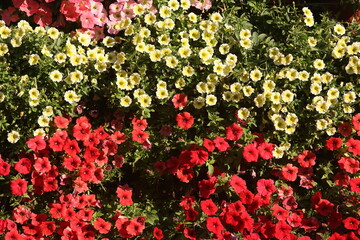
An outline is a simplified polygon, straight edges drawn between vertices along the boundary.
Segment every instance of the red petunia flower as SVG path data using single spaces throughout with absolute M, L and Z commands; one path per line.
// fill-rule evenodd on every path
M 346 144 L 348 147 L 348 149 L 347 150 L 355 155 L 355 156 L 360 155 L 360 140 L 356 140 L 352 138 L 351 138 L 347 140 Z
M 73 156 L 81 152 L 81 151 L 76 140 L 73 140 L 67 139 L 64 146 L 63 150 L 68 154 L 71 156 Z
M 240 139 L 244 132 L 241 126 L 235 123 L 234 123 L 230 126 L 226 127 L 226 139 L 229 140 L 236 141 Z
M 244 190 L 248 189 L 247 188 L 246 183 L 246 181 L 236 175 L 234 175 L 231 177 L 230 184 L 231 186 L 237 194 L 238 194 Z
M 19 19 L 19 15 L 16 13 L 17 9 L 11 6 L 6 9 L 3 10 L 0 14 L 2 20 L 5 21 L 6 25 L 10 25 L 11 22 L 17 22 Z
M 192 240 L 197 240 L 196 235 L 196 231 L 194 229 L 186 228 L 185 228 L 183 232 L 184 236 L 189 239 Z
M 286 220 L 287 220 L 288 224 L 292 227 L 299 227 L 301 224 L 302 219 L 301 216 L 296 213 L 293 213 L 289 215 Z
M 332 151 L 336 150 L 340 148 L 342 144 L 342 140 L 343 139 L 339 138 L 332 137 L 327 140 L 326 139 L 326 143 L 325 145 L 327 149 Z
M 27 187 L 28 181 L 26 181 L 20 178 L 13 180 L 10 182 L 10 187 L 12 194 L 21 196 L 25 194 L 27 190 Z
M 126 136 L 125 134 L 120 132 L 121 131 L 117 131 L 113 133 L 110 137 L 111 140 L 117 144 L 121 144 L 125 142 L 126 140 Z
M 132 189 L 127 185 L 123 185 L 125 186 L 118 186 L 117 190 L 116 191 L 118 197 L 122 206 L 132 205 L 133 204 L 132 197 Z
M 69 119 L 68 119 L 64 117 L 59 116 L 55 116 L 54 119 L 54 121 L 57 127 L 60 128 L 67 128 L 69 123 L 70 123 Z
M 44 186 L 43 188 L 44 192 L 56 191 L 58 188 L 58 180 L 55 178 L 49 177 L 44 179 Z
M 285 221 L 287 218 L 289 214 L 289 211 L 281 207 L 277 204 L 276 204 L 270 208 L 273 210 L 272 215 L 277 219 L 280 221 Z
M 88 138 L 91 131 L 91 127 L 92 127 L 90 123 L 84 121 L 84 122 L 77 123 L 73 128 L 73 135 L 77 141 L 83 141 L 87 139 Z
M 46 173 L 50 171 L 51 169 L 51 164 L 47 157 L 40 157 L 36 159 L 34 165 L 35 170 L 39 173 Z
M 215 215 L 215 214 L 218 210 L 218 208 L 214 203 L 212 200 L 213 199 L 206 199 L 208 200 L 204 200 L 200 202 L 200 205 L 203 212 L 207 215 Z
M 298 161 L 301 166 L 302 167 L 307 168 L 312 166 L 315 165 L 316 155 L 313 153 L 307 150 L 304 150 L 297 158 Z
M 136 117 L 135 116 L 132 120 L 133 128 L 135 130 L 139 130 L 143 131 L 147 128 L 148 124 L 146 119 L 140 119 Z
M 146 141 L 149 137 L 149 133 L 145 132 L 141 130 L 134 129 L 132 132 L 132 140 L 138 142 L 142 144 L 146 142 Z
M 102 234 L 106 234 L 110 231 L 111 227 L 111 223 L 110 222 L 106 222 L 106 221 L 99 217 L 100 218 L 97 218 L 94 222 L 94 227 L 98 232 Z
M 62 151 L 63 149 L 65 144 L 65 140 L 59 136 L 54 134 L 54 136 L 49 139 L 49 146 L 52 150 L 56 152 L 58 151 Z
M 247 162 L 257 162 L 258 160 L 259 153 L 256 147 L 256 144 L 252 143 L 253 144 L 249 144 L 244 147 L 242 154 L 244 158 Z
M 360 113 L 359 113 L 355 115 L 354 115 L 352 119 L 352 125 L 353 125 L 355 130 L 358 131 L 360 131 Z
M 284 220 L 282 220 L 275 224 L 275 232 L 274 236 L 278 239 L 284 239 L 287 235 L 291 233 L 292 229 L 292 227 L 287 224 Z
M 297 177 L 298 169 L 295 165 L 294 167 L 293 165 L 288 163 L 288 164 L 283 167 L 281 172 L 281 176 L 287 181 L 295 181 Z
M 271 179 L 261 179 L 257 181 L 257 190 L 259 194 L 263 196 L 268 195 L 269 195 L 275 192 L 276 190 L 274 183 L 275 182 Z
M 153 236 L 158 240 L 163 239 L 164 237 L 163 231 L 160 229 L 156 227 L 153 229 Z
M 26 142 L 28 147 L 34 151 L 38 151 L 42 150 L 46 148 L 46 143 L 42 136 L 38 135 L 30 139 Z
M 172 99 L 173 104 L 176 109 L 179 108 L 181 109 L 185 107 L 186 105 L 188 100 L 186 94 L 175 94 Z
M 193 209 L 192 207 L 190 208 L 184 212 L 185 214 L 185 220 L 188 221 L 195 221 L 198 215 L 198 212 Z
M 104 140 L 108 138 L 109 136 L 109 134 L 105 132 L 104 128 L 102 127 L 104 126 L 100 126 L 98 129 L 94 130 L 94 133 L 98 136 L 96 137 L 100 140 Z
M 55 223 L 54 221 L 45 221 L 40 224 L 40 229 L 43 234 L 48 236 L 49 235 L 53 234 L 53 232 L 54 232 L 56 228 Z
M 177 114 L 176 118 L 177 124 L 177 126 L 185 130 L 191 128 L 194 123 L 194 119 L 192 115 L 188 112 L 183 112 L 178 114 Z
M 274 149 L 274 144 L 264 141 L 258 145 L 257 149 L 261 158 L 267 160 L 273 158 L 273 154 L 272 153 Z
M 320 213 L 320 214 L 324 216 L 328 216 L 333 210 L 334 206 L 334 204 L 329 201 L 325 199 L 320 199 L 316 205 L 315 206 L 315 210 Z
M 30 216 L 32 213 L 27 207 L 22 205 L 18 205 L 17 207 L 13 209 L 12 213 L 13 219 L 14 219 L 16 223 L 24 224 L 29 220 Z
M 345 228 L 351 230 L 357 230 L 359 228 L 360 222 L 360 221 L 355 218 L 351 217 L 347 217 L 347 218 L 342 220 L 343 223 Z
M 328 240 L 346 240 L 348 239 L 344 236 L 336 232 L 334 233 L 330 236 Z
M 178 179 L 182 182 L 188 183 L 192 178 L 193 180 L 194 174 L 194 173 L 193 169 L 189 168 L 182 167 L 178 169 L 177 168 L 176 174 Z
M 209 152 L 213 152 L 215 150 L 215 146 L 214 142 L 206 138 L 205 137 L 203 141 L 203 145 Z
M 290 197 L 285 198 L 282 203 L 282 205 L 283 205 L 285 209 L 290 210 L 294 210 L 298 207 L 298 203 L 297 203 L 295 198 L 294 196 L 290 196 Z
M 202 180 L 198 182 L 198 185 L 200 193 L 199 196 L 205 198 L 209 198 L 210 195 L 214 193 L 216 189 L 215 184 L 217 180 L 216 177 L 211 177 L 210 179 L 206 180 Z
M 52 13 L 51 8 L 44 4 L 41 4 L 39 8 L 35 10 L 37 10 L 33 18 L 35 23 L 43 27 L 50 25 L 52 22 Z
M 64 160 L 62 165 L 67 169 L 71 171 L 73 171 L 79 168 L 82 162 L 81 161 L 79 156 L 75 155 L 73 156 L 64 157 Z
M 340 168 L 348 172 L 349 173 L 355 174 L 358 170 L 359 172 L 360 166 L 359 168 L 360 163 L 359 161 L 353 158 L 347 157 L 341 157 L 339 161 L 338 162 Z
M 350 135 L 351 135 L 352 131 L 352 125 L 351 127 L 350 123 L 345 122 L 341 124 L 340 124 L 338 128 L 339 133 L 343 136 L 346 137 Z
M 349 183 L 350 185 L 350 190 L 357 193 L 360 193 L 360 178 L 353 178 L 355 179 L 351 179 Z
M 239 197 L 240 197 L 242 203 L 245 204 L 252 204 L 252 203 L 254 199 L 254 194 L 250 191 L 247 189 L 245 189 L 239 193 Z
M 10 164 L 4 161 L 0 161 L 0 176 L 6 176 L 10 174 L 10 170 L 11 166 Z
M 226 151 L 231 148 L 229 144 L 227 143 L 226 139 L 222 138 L 223 137 L 216 136 L 214 140 L 213 141 L 215 145 L 216 148 L 220 151 Z
M 223 229 L 224 231 L 224 227 L 221 222 L 219 218 L 217 217 L 207 217 L 206 220 L 206 226 L 209 231 L 215 233 L 220 233 Z
M 182 199 L 179 205 L 185 210 L 187 210 L 191 208 L 196 202 L 196 200 L 194 196 L 182 196 Z
M 139 235 L 143 232 L 144 228 L 145 228 L 143 224 L 137 222 L 132 219 L 128 225 L 127 224 L 126 229 L 128 233 L 129 234 L 133 236 L 135 236 Z

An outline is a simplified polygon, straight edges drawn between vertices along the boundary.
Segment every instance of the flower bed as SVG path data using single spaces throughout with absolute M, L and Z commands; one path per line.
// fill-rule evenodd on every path
M 359 24 L 337 22 L 324 15 L 318 22 L 309 8 L 269 7 L 266 2 L 253 1 L 237 6 L 230 1 L 217 2 L 176 0 L 153 2 L 80 1 L 70 1 L 13 1 L 14 9 L 8 8 L 1 13 L 4 21 L 0 22 L 0 114 L 1 141 L 0 178 L 1 191 L 0 234 L 5 239 L 291 239 L 356 239 L 360 237 L 359 219 L 360 165 L 359 56 Z M 58 23 L 44 17 L 36 21 L 42 9 L 48 14 L 60 6 L 65 25 L 75 22 L 83 27 L 72 33 L 60 32 Z M 34 19 L 29 22 L 17 19 L 15 12 L 19 9 Z M 88 14 L 95 18 L 91 26 Z

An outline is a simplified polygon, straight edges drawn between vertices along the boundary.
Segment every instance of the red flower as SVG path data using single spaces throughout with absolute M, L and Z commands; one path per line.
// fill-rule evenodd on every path
M 4 239 L 5 240 L 22 240 L 22 236 L 20 235 L 16 229 L 13 229 L 11 230 L 5 234 Z
M 239 193 L 239 197 L 240 197 L 242 203 L 245 204 L 252 204 L 252 203 L 254 199 L 254 194 L 250 191 L 247 189 L 245 189 Z
M 257 149 L 255 144 L 253 142 L 252 144 L 248 144 L 248 145 L 244 147 L 242 154 L 246 161 L 249 162 L 256 162 L 258 161 L 258 157 L 259 153 Z
M 355 179 L 351 179 L 349 185 L 350 183 L 350 190 L 357 193 L 360 193 L 360 178 L 353 178 Z
M 13 209 L 13 219 L 18 223 L 23 224 L 27 222 L 29 220 L 30 216 L 32 213 L 28 208 L 22 205 L 18 205 L 17 207 Z
M 196 200 L 194 196 L 182 196 L 182 200 L 179 205 L 184 209 L 187 210 L 191 208 L 196 202 Z
M 302 219 L 301 216 L 297 215 L 299 214 L 293 213 L 289 215 L 286 220 L 287 220 L 287 221 L 291 227 L 299 227 L 301 224 Z
M 302 221 L 302 225 L 300 227 L 304 229 L 306 232 L 310 232 L 315 231 L 320 227 L 320 223 L 318 219 L 314 217 L 309 217 L 311 218 L 303 219 Z
M 231 148 L 230 147 L 230 146 L 224 138 L 217 136 L 216 137 L 213 141 L 217 149 L 221 151 L 226 151 Z
M 70 121 L 66 118 L 59 116 L 55 116 L 54 119 L 54 121 L 57 127 L 60 128 L 67 128 Z
M 1 13 L 1 18 L 4 22 L 5 20 L 6 25 L 10 25 L 11 22 L 17 22 L 19 19 L 19 15 L 15 13 L 18 10 L 15 8 L 11 6 L 6 9 L 4 9 Z
M 243 130 L 242 127 L 235 123 L 234 123 L 230 126 L 226 127 L 226 139 L 229 140 L 236 141 L 240 139 L 243 134 Z
M 52 232 L 54 232 L 56 228 L 55 223 L 54 221 L 45 221 L 40 224 L 40 228 L 41 232 L 45 235 L 50 235 L 54 233 Z
M 352 119 L 352 123 L 354 127 L 354 128 L 356 131 L 360 131 L 360 113 L 356 114 L 355 117 L 354 115 Z
M 360 221 L 352 217 L 348 217 L 342 221 L 344 225 L 345 228 L 351 230 L 357 230 L 359 228 L 360 222 Z
M 345 240 L 348 239 L 344 236 L 339 234 L 339 233 L 336 232 L 332 234 L 328 240 Z
M 136 117 L 135 116 L 132 120 L 133 128 L 135 130 L 139 130 L 143 131 L 147 128 L 148 124 L 146 120 L 147 119 L 140 119 Z
M 199 196 L 205 198 L 209 198 L 210 195 L 214 193 L 216 189 L 215 184 L 217 179 L 215 178 L 217 177 L 211 177 L 210 179 L 206 180 L 199 181 L 198 184 L 199 189 L 200 193 Z
M 13 180 L 10 182 L 10 187 L 12 194 L 21 196 L 25 194 L 27 190 L 27 187 L 28 181 L 26 181 L 20 178 Z
M 293 210 L 297 208 L 298 206 L 298 205 L 294 196 L 290 196 L 290 197 L 284 199 L 282 203 L 285 209 L 289 210 Z
M 94 130 L 94 133 L 98 136 L 96 137 L 100 140 L 104 140 L 108 138 L 109 136 L 109 134 L 105 132 L 104 128 L 102 127 L 104 126 L 100 126 L 98 129 Z
M 63 150 L 71 156 L 73 156 L 81 152 L 81 151 L 76 140 L 73 140 L 67 139 L 64 146 Z
M 206 220 L 206 226 L 208 230 L 214 233 L 220 233 L 223 229 L 224 231 L 224 228 L 218 217 L 207 217 Z
M 91 131 L 91 127 L 92 127 L 90 123 L 83 121 L 84 122 L 77 123 L 73 128 L 73 136 L 77 139 L 75 140 L 81 141 L 79 140 L 83 141 L 87 139 L 88 138 Z
M 188 100 L 186 94 L 175 94 L 172 99 L 173 104 L 176 109 L 179 108 L 181 109 L 186 106 Z
M 100 150 L 97 148 L 90 146 L 88 147 L 86 147 L 86 149 L 83 155 L 84 158 L 86 162 L 91 163 L 91 162 L 95 162 L 100 156 Z
M 360 140 L 356 140 L 352 138 L 351 138 L 347 140 L 346 144 L 348 147 L 348 149 L 347 150 L 352 153 L 356 156 L 356 155 L 360 155 Z
M 215 149 L 215 144 L 213 143 L 214 142 L 206 138 L 204 138 L 203 145 L 209 152 L 213 152 Z
M 192 229 L 188 228 L 185 228 L 183 234 L 184 232 L 184 236 L 189 239 L 192 240 L 197 240 L 196 235 L 196 231 Z
M 97 218 L 94 222 L 94 228 L 102 234 L 106 234 L 110 231 L 111 227 L 111 223 L 107 222 L 101 218 Z
M 192 207 L 190 208 L 189 209 L 185 211 L 185 220 L 188 221 L 195 221 L 198 215 L 198 213 L 199 212 L 195 211 Z
M 283 220 L 281 221 L 279 221 L 275 226 L 275 237 L 278 239 L 285 239 L 285 238 L 292 230 L 291 226 L 290 226 Z
M 134 129 L 132 132 L 132 140 L 138 142 L 142 144 L 146 142 L 146 141 L 149 137 L 149 133 L 145 132 L 141 130 Z
M 190 168 L 180 167 L 182 168 L 177 169 L 176 174 L 179 180 L 183 182 L 188 183 L 192 178 L 193 180 L 194 175 L 194 171 Z
M 64 157 L 64 160 L 62 165 L 67 169 L 71 171 L 73 171 L 79 168 L 81 164 L 80 156 L 79 158 L 77 155 L 73 155 L 75 156 Z
M 283 167 L 281 173 L 283 178 L 287 181 L 295 181 L 297 177 L 298 169 L 295 165 L 294 167 L 293 165 L 288 163 L 287 165 Z
M 347 157 L 341 157 L 339 161 L 338 162 L 340 168 L 345 170 L 350 173 L 355 174 L 360 169 L 359 166 L 359 161 L 353 158 Z
M 50 25 L 52 22 L 52 12 L 50 8 L 47 5 L 41 4 L 40 8 L 38 8 L 34 16 L 34 22 L 39 25 L 43 27 Z
M 345 137 L 349 136 L 349 134 L 350 136 L 352 132 L 352 128 L 350 124 L 346 122 L 345 122 L 341 124 L 340 123 L 338 130 L 341 135 Z
M 307 168 L 312 166 L 315 165 L 316 155 L 313 153 L 307 150 L 304 150 L 297 158 L 298 161 L 301 166 L 302 167 Z
M 271 179 L 259 179 L 257 183 L 257 190 L 259 194 L 263 196 L 268 195 L 269 195 L 275 192 L 276 190 L 274 183 L 275 182 Z
M 10 174 L 10 170 L 11 166 L 10 164 L 4 161 L 1 161 L 0 159 L 0 176 L 6 176 Z
M 93 177 L 94 179 L 93 169 L 86 167 L 82 167 L 79 172 L 79 175 L 82 180 L 82 181 L 87 182 L 92 181 Z
M 271 143 L 266 142 L 265 141 L 261 143 L 260 143 L 257 149 L 261 158 L 267 160 L 273 158 L 273 154 L 272 153 L 274 149 L 274 145 Z
M 328 216 L 333 210 L 334 204 L 329 201 L 325 199 L 320 199 L 318 203 L 315 206 L 315 210 L 320 213 L 320 214 L 324 216 Z
M 43 189 L 45 192 L 56 191 L 58 188 L 58 183 L 57 179 L 50 177 L 44 179 L 44 185 Z
M 34 167 L 37 172 L 42 173 L 46 173 L 50 171 L 51 169 L 51 165 L 49 160 L 47 159 L 49 158 L 44 157 L 42 158 L 40 157 L 35 160 L 35 162 Z
M 276 204 L 271 208 L 273 211 L 272 215 L 280 221 L 285 221 L 287 218 L 289 214 L 289 211 L 281 207 L 277 204 Z
M 54 136 L 49 139 L 49 147 L 54 151 L 62 151 L 63 149 L 65 144 L 65 140 L 58 135 L 54 134 Z
M 133 204 L 132 197 L 132 189 L 127 185 L 123 185 L 125 186 L 118 186 L 117 191 L 116 190 L 117 195 L 120 200 L 120 203 L 122 206 L 131 205 Z
M 343 139 L 339 138 L 332 137 L 327 140 L 326 141 L 326 145 L 325 145 L 327 149 L 332 151 L 336 150 L 340 148 L 342 144 L 342 140 Z
M 54 204 L 50 204 L 51 209 L 50 207 L 49 213 L 50 213 L 52 218 L 58 219 L 62 217 L 62 211 L 63 205 L 58 203 L 52 203 Z
M 230 184 L 231 186 L 237 194 L 238 194 L 244 190 L 248 189 L 247 188 L 246 183 L 246 181 L 236 175 L 234 175 L 231 177 Z
M 213 199 L 206 199 L 208 200 L 204 200 L 200 202 L 200 205 L 203 212 L 207 215 L 215 215 L 215 214 L 218 210 L 218 208 L 214 203 L 212 200 Z
M 144 225 L 135 221 L 131 220 L 129 224 L 129 225 L 126 226 L 126 229 L 128 233 L 129 234 L 133 236 L 140 235 L 143 231 L 145 227 L 144 226 Z
M 94 133 L 90 133 L 87 138 L 83 141 L 83 145 L 88 147 L 89 146 L 95 147 L 96 146 L 100 143 L 100 139 L 99 139 L 97 134 L 93 132 Z
M 189 112 L 183 112 L 178 114 L 177 114 L 176 118 L 177 124 L 177 126 L 185 130 L 191 128 L 194 122 L 194 118 L 192 116 Z
M 164 237 L 162 230 L 156 227 L 153 229 L 153 236 L 158 240 L 163 239 L 161 238 L 165 238 Z
M 120 132 L 121 131 L 117 131 L 113 133 L 110 137 L 111 140 L 117 144 L 121 144 L 126 141 L 126 137 L 125 134 Z
M 27 146 L 34 151 L 38 151 L 42 150 L 46 148 L 46 143 L 42 136 L 38 135 L 33 138 L 29 139 L 27 142 Z

